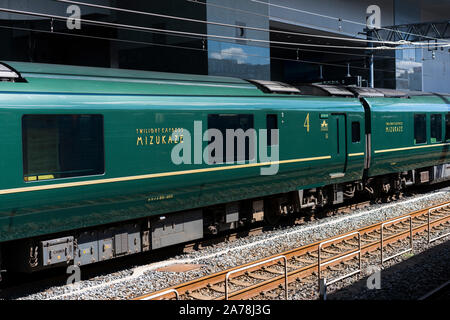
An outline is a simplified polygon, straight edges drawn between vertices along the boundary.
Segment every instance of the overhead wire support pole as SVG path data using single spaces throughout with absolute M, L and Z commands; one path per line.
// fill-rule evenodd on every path
M 374 57 L 373 50 L 370 50 L 369 64 L 370 74 L 370 79 L 369 84 L 371 88 L 374 88 L 375 87 L 374 82 L 375 82 L 374 77 Z M 373 32 L 372 29 L 366 28 L 367 39 L 370 40 L 371 40 L 373 36 Z M 373 44 L 371 42 L 367 45 L 370 47 L 373 47 Z
M 374 82 L 374 58 L 373 54 L 371 54 L 370 59 L 370 87 L 373 88 L 375 87 Z

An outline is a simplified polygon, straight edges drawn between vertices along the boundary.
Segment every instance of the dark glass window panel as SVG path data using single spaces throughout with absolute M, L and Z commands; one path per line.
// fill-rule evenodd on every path
M 360 122 L 352 122 L 352 142 L 355 143 L 360 142 Z
M 200 50 L 204 46 L 208 47 L 208 41 L 177 35 L 170 35 L 159 32 L 143 32 L 131 30 L 115 25 L 94 25 L 81 22 L 81 29 L 68 29 L 66 20 L 61 20 L 35 16 L 3 13 L 0 22 L 0 36 L 2 43 L 0 54 L 0 61 L 16 61 L 128 69 L 183 73 L 208 74 L 208 50 Z M 194 33 L 207 34 L 206 24 L 172 20 L 168 24 L 168 19 L 163 17 L 148 17 L 148 16 L 80 5 L 82 19 L 122 25 L 135 25 L 147 28 L 182 30 Z M 101 0 L 102 5 L 131 10 L 164 14 L 206 21 L 206 6 L 199 8 L 198 4 L 183 0 L 159 1 L 123 1 Z M 0 1 L 0 7 L 29 12 L 39 12 L 54 16 L 70 17 L 66 10 L 70 4 L 47 0 L 19 1 Z
M 82 176 L 95 175 L 104 173 L 103 115 L 26 115 L 22 118 L 23 148 L 24 180 L 29 181 L 43 180 Z
M 450 114 L 447 114 L 446 117 L 446 140 L 449 140 L 450 138 Z
M 424 114 L 415 114 L 414 117 L 414 140 L 415 144 L 426 143 L 427 139 L 426 134 L 426 115 Z
M 228 159 L 226 152 L 227 139 L 226 134 L 226 130 L 230 129 L 234 130 L 241 129 L 245 132 L 249 129 L 254 129 L 254 116 L 250 114 L 208 114 L 208 129 L 215 129 L 219 130 L 222 134 L 223 140 L 223 163 L 227 162 L 234 161 L 250 160 L 250 149 L 254 147 L 250 145 L 250 141 L 248 137 L 245 138 L 245 153 L 244 158 L 239 158 L 237 153 L 238 149 L 237 147 L 238 141 L 236 137 L 234 139 L 234 159 Z M 212 139 L 211 143 L 215 141 Z
M 268 114 L 266 118 L 267 126 L 267 145 L 269 146 L 278 144 L 278 137 L 275 135 L 273 141 L 272 138 L 271 130 L 275 130 L 278 129 L 278 124 L 277 115 L 273 114 Z
M 442 116 L 439 114 L 433 114 L 431 115 L 430 126 L 430 130 L 431 142 L 438 142 L 442 141 Z

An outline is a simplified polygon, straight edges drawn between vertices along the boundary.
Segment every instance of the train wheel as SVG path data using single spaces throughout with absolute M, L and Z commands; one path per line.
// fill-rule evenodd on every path
M 278 208 L 277 203 L 274 199 L 267 199 L 265 200 L 264 201 L 264 219 L 268 224 L 273 226 L 278 224 L 281 218 L 281 215 Z

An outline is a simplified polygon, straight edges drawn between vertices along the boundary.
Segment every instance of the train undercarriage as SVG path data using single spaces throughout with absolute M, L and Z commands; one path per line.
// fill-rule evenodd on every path
M 67 265 L 81 266 L 137 253 L 149 251 L 199 239 L 258 222 L 274 225 L 283 217 L 295 214 L 307 217 L 318 211 L 343 203 L 358 196 L 369 198 L 374 202 L 387 201 L 391 198 L 396 198 L 408 186 L 431 184 L 445 181 L 450 178 L 450 164 L 418 169 L 341 184 L 337 184 L 264 197 L 168 214 L 125 223 L 60 234 L 0 244 L 0 271 L 11 270 L 23 272 L 30 272 Z

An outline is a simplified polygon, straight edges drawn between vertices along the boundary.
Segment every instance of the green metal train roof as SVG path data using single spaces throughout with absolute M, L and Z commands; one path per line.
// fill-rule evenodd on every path
M 0 82 L 0 92 L 64 93 L 141 95 L 191 95 L 214 96 L 261 96 L 265 94 L 254 85 L 245 80 L 228 77 L 193 75 L 120 69 L 75 66 L 4 61 L 4 63 L 18 71 L 27 82 Z
M 7 62 L 3 63 L 15 69 L 27 81 L 19 82 L 0 81 L 0 92 L 15 92 L 47 94 L 95 94 L 118 95 L 159 95 L 182 96 L 270 96 L 281 97 L 292 96 L 285 93 L 269 93 L 256 82 L 230 77 L 210 76 L 133 70 L 50 64 L 19 62 Z M 416 102 L 434 100 L 448 104 L 450 96 L 446 94 L 438 94 L 419 92 L 405 92 L 405 95 Z M 376 91 L 379 89 L 361 88 L 353 88 L 364 92 L 368 90 Z M 333 93 L 328 95 L 337 98 Z M 391 93 L 382 99 L 388 98 Z M 283 88 L 283 84 L 278 88 Z M 368 98 L 372 98 L 369 93 Z

